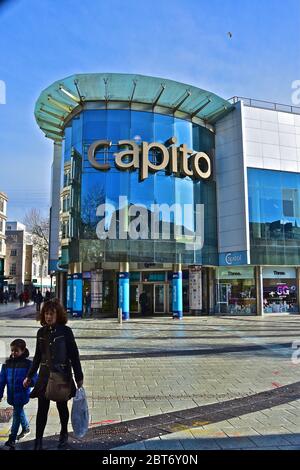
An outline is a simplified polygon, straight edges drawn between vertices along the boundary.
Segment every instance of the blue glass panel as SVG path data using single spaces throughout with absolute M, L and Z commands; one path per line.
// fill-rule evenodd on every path
M 154 117 L 153 113 L 145 112 L 131 112 L 131 125 L 130 134 L 129 138 L 137 141 L 143 140 L 149 142 L 153 141 L 154 131 Z
M 164 143 L 174 135 L 174 120 L 172 117 L 163 115 L 155 114 L 154 115 L 154 132 L 153 139 L 155 142 L 159 142 Z
M 87 110 L 72 122 L 73 132 L 69 129 L 66 133 L 66 144 L 69 149 L 73 146 L 82 150 L 83 162 L 81 180 L 81 221 L 77 223 L 80 228 L 80 241 L 73 240 L 69 249 L 70 261 L 95 261 L 117 261 L 126 260 L 140 262 L 180 262 L 188 263 L 204 261 L 208 264 L 216 264 L 217 254 L 217 236 L 215 183 L 211 181 L 195 181 L 188 177 L 180 178 L 167 174 L 164 170 L 154 173 L 149 172 L 149 177 L 141 182 L 138 171 L 121 171 L 116 168 L 114 162 L 114 154 L 118 149 L 116 145 L 118 140 L 135 139 L 138 144 L 142 140 L 150 142 L 158 141 L 163 143 L 174 135 L 178 138 L 178 144 L 185 143 L 189 148 L 193 149 L 193 134 L 197 133 L 197 150 L 204 150 L 204 147 L 213 146 L 213 135 L 206 129 L 202 134 L 196 125 L 184 120 L 176 119 L 172 116 L 159 115 L 149 112 L 142 112 L 126 110 Z M 188 233 L 194 230 L 194 212 L 196 203 L 205 204 L 205 242 L 202 250 L 186 250 L 183 242 L 179 242 L 172 238 L 170 240 L 152 239 L 130 241 L 126 240 L 101 240 L 97 238 L 96 229 L 101 217 L 96 214 L 99 204 L 108 203 L 117 208 L 119 203 L 119 196 L 127 196 L 129 204 L 143 204 L 150 212 L 152 203 L 171 205 L 177 202 L 182 208 L 186 204 L 190 205 L 191 210 L 186 213 L 182 223 L 186 228 Z M 88 146 L 97 139 L 111 139 L 114 145 L 106 151 L 96 151 L 96 160 L 110 163 L 110 169 L 106 171 L 96 170 L 90 164 L 87 157 Z M 118 211 L 116 217 L 117 225 L 120 221 Z M 171 226 L 174 221 L 173 213 L 171 212 Z
M 251 251 L 251 264 L 273 264 L 286 265 L 293 264 L 297 265 L 300 261 L 300 175 L 296 173 L 271 170 L 256 169 L 250 168 L 248 172 L 249 216 Z
M 192 123 L 185 121 L 181 119 L 175 118 L 174 121 L 174 134 L 178 141 L 178 145 L 186 143 L 185 144 L 191 149 L 193 149 L 193 138 L 192 127 Z
M 130 133 L 130 111 L 124 110 L 107 110 L 107 139 L 115 143 L 119 140 L 123 139 L 127 139 Z
M 72 122 L 72 145 L 81 155 L 83 152 L 83 143 L 82 134 L 83 118 L 83 114 L 80 114 L 80 115 L 73 119 Z
M 88 110 L 83 113 L 84 114 L 83 127 L 83 137 L 84 141 L 90 143 L 97 139 L 107 139 L 107 110 Z
M 64 134 L 65 135 L 64 144 L 64 161 L 66 162 L 70 160 L 71 159 L 71 155 L 72 137 L 72 127 L 71 125 L 67 127 L 66 128 Z

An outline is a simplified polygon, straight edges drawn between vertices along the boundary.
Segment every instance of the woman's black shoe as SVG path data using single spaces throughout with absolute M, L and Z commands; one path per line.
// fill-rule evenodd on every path
M 15 450 L 15 441 L 10 438 L 9 438 L 7 442 L 5 442 L 4 447 L 6 449 L 11 450 Z
M 68 442 L 68 433 L 60 433 L 60 436 L 58 445 L 58 449 L 62 449 L 65 448 Z
M 41 438 L 37 439 L 35 439 L 34 446 L 34 450 L 43 450 L 43 442 Z

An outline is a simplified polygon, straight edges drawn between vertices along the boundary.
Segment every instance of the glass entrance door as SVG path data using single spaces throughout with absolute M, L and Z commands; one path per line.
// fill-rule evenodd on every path
M 155 284 L 154 287 L 154 312 L 157 313 L 164 313 L 165 311 L 165 285 L 163 284 Z
M 138 312 L 139 306 L 139 293 L 138 284 L 130 284 L 130 312 Z
M 227 283 L 219 283 L 221 284 L 217 284 L 216 289 L 217 287 L 217 296 L 216 294 L 217 300 L 217 313 L 227 313 L 229 302 L 231 291 L 231 284 Z

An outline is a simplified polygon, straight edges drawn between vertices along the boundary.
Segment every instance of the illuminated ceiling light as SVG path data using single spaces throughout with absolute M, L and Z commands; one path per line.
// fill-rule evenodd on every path
M 50 103 L 59 108 L 65 111 L 71 112 L 73 108 L 72 107 L 72 106 L 62 103 L 58 101 L 51 97 L 49 94 L 47 98 Z
M 63 87 L 63 85 L 59 85 L 59 90 L 62 92 L 71 99 L 77 103 L 80 103 L 81 101 L 81 99 L 77 96 L 76 96 L 70 92 L 70 91 Z

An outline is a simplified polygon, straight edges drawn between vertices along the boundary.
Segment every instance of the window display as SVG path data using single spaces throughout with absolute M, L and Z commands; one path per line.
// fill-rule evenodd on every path
M 237 269 L 229 268 L 218 268 L 216 272 L 216 313 L 234 314 L 241 315 L 250 315 L 256 313 L 256 294 L 254 274 L 253 268 L 238 267 Z
M 272 268 L 263 268 L 263 293 L 264 313 L 282 313 L 286 312 L 291 313 L 298 312 L 296 279 L 296 272 L 295 268 L 285 268 L 276 267 Z

